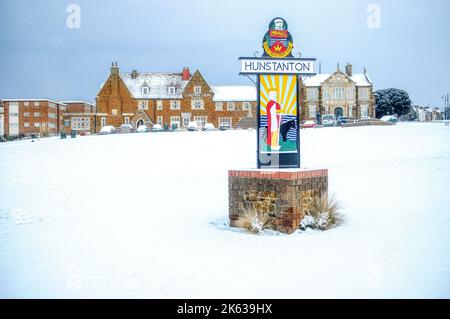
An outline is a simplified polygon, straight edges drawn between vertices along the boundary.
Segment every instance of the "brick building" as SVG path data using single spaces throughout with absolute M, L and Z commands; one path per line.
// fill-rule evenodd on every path
M 190 121 L 195 121 L 201 127 L 206 123 L 211 123 L 216 127 L 220 125 L 227 124 L 234 126 L 241 118 L 255 115 L 256 105 L 256 88 L 252 86 L 230 87 L 210 86 L 198 70 L 192 75 L 188 67 L 179 72 L 172 73 L 154 72 L 139 72 L 135 70 L 129 73 L 121 73 L 116 63 L 112 65 L 110 75 L 98 93 L 96 100 L 97 111 L 96 116 L 96 129 L 97 133 L 104 125 L 111 125 L 117 127 L 123 124 L 131 124 L 134 128 L 142 124 L 149 126 L 157 123 L 162 125 L 169 126 L 176 124 L 180 127 L 187 127 Z
M 33 134 L 40 134 L 41 136 L 58 134 L 59 130 L 63 127 L 63 115 L 66 107 L 64 103 L 59 102 L 48 99 L 3 99 L 1 104 L 0 113 L 0 136 L 25 136 Z
M 373 84 L 365 69 L 363 73 L 357 74 L 353 74 L 351 64 L 347 64 L 344 73 L 338 69 L 332 74 L 319 74 L 309 77 L 303 78 L 302 101 L 302 119 L 315 119 L 317 111 L 322 114 L 333 114 L 337 116 L 347 116 L 357 118 L 361 118 L 361 116 L 367 116 L 374 117 L 375 99 L 373 93 Z
M 63 115 L 64 119 L 64 131 L 69 134 L 73 129 L 79 133 L 84 134 L 88 133 L 91 134 L 95 133 L 96 107 L 95 105 L 88 102 L 82 101 L 62 101 L 66 106 L 66 110 Z

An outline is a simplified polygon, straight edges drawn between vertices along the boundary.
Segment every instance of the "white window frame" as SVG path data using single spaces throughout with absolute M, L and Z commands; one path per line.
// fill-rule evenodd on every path
M 173 95 L 176 94 L 176 87 L 174 86 L 169 86 L 168 89 L 168 93 L 169 95 Z
M 180 106 L 181 106 L 180 100 L 170 100 L 170 109 L 173 110 L 180 110 Z
M 39 122 L 35 122 L 34 125 L 35 129 L 36 128 L 40 127 L 40 123 Z
M 197 127 L 201 127 L 203 128 L 207 122 L 207 116 L 194 116 L 194 120 L 197 124 Z
M 314 118 L 316 117 L 317 109 L 317 105 L 315 104 L 309 104 L 308 107 L 308 112 L 309 118 Z
M 223 111 L 223 102 L 215 102 L 215 110 L 218 111 Z
M 144 85 L 141 89 L 142 96 L 143 95 L 149 95 L 150 89 L 149 87 L 145 86 Z
M 317 100 L 318 93 L 318 89 L 316 88 L 308 88 L 307 91 L 307 99 L 310 100 Z
M 40 117 L 40 113 L 38 112 L 34 112 L 33 115 L 35 117 Z
M 251 102 L 242 102 L 242 110 L 247 111 L 251 109 Z
M 227 126 L 231 128 L 232 126 L 232 117 L 219 117 L 219 122 L 218 120 L 219 127 L 222 126 Z
M 203 99 L 192 99 L 191 102 L 191 108 L 197 110 L 205 109 L 204 108 L 204 103 Z
M 201 86 L 194 86 L 194 95 L 201 95 Z
M 137 107 L 141 110 L 148 110 L 148 100 L 140 100 L 139 103 L 139 107 Z
M 348 115 L 349 117 L 353 117 L 353 105 L 349 105 L 348 108 Z
M 369 88 L 360 88 L 359 91 L 360 91 L 359 98 L 361 100 L 368 100 L 368 94 L 369 96 L 368 89 Z
M 25 128 L 29 128 L 29 126 L 30 126 L 28 122 L 24 122 L 24 126 Z
M 343 87 L 335 87 L 334 90 L 334 98 L 337 100 L 343 100 L 345 96 L 345 88 Z
M 323 95 L 323 99 L 325 100 L 329 100 L 330 98 L 329 89 L 327 88 L 323 88 L 323 92 L 322 90 Z
M 163 101 L 161 100 L 157 100 L 156 102 L 156 106 L 157 110 L 162 110 L 163 108 Z
M 360 113 L 361 117 L 364 116 L 369 116 L 369 109 L 368 105 L 364 104 L 365 105 L 361 105 L 361 111 Z
M 107 125 L 106 117 L 101 117 L 101 127 L 103 127 Z
M 232 101 L 228 102 L 227 103 L 227 110 L 229 111 L 233 111 L 235 110 L 235 106 L 236 106 L 235 102 L 230 102 Z
M 24 117 L 29 117 L 30 115 L 30 113 L 29 112 L 25 112 L 24 115 Z
M 24 106 L 29 106 L 29 102 L 24 102 Z
M 125 118 L 124 116 L 124 124 L 130 124 L 130 119 L 127 115 Z
M 35 101 L 34 104 L 34 106 L 39 106 L 40 105 L 39 101 Z
M 163 116 L 157 116 L 157 124 L 163 125 Z
M 177 124 L 178 127 L 182 126 L 181 125 L 181 120 L 180 116 L 171 116 L 170 119 L 170 124 L 172 127 L 174 123 Z
M 56 129 L 56 124 L 54 123 L 49 122 L 48 124 L 48 128 L 55 129 Z

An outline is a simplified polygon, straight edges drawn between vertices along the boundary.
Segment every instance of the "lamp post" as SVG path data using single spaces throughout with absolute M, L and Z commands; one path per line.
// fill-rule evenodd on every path
M 444 101 L 444 120 L 447 120 L 447 113 L 449 106 L 449 95 L 448 93 L 444 95 L 443 94 L 442 98 Z
M 373 115 L 374 113 L 374 118 L 376 118 L 376 111 L 377 103 L 378 93 L 373 93 L 374 99 L 374 110 Z

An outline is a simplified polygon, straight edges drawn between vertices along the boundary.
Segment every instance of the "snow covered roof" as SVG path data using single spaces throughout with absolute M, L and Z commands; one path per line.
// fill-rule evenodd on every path
M 182 73 L 147 72 L 142 73 L 138 73 L 136 77 L 133 78 L 132 73 L 120 73 L 120 76 L 131 93 L 134 98 L 157 99 L 182 99 L 182 90 L 183 90 L 188 81 L 182 81 Z M 169 94 L 169 87 L 175 87 L 175 94 Z M 149 87 L 148 94 L 144 94 L 142 87 Z
M 54 100 L 48 99 L 3 99 L 0 101 L 9 102 L 49 102 L 57 104 L 61 104 L 64 105 L 64 102 L 59 102 Z
M 96 106 L 94 105 L 96 104 L 88 102 L 84 101 L 61 101 L 62 103 L 67 104 L 87 104 L 92 106 Z
M 213 101 L 257 101 L 257 91 L 255 86 L 212 86 L 213 94 L 214 92 Z
M 321 86 L 321 84 L 329 78 L 333 74 L 318 74 L 316 75 L 303 78 L 303 80 L 304 86 L 309 87 L 316 87 Z M 354 74 L 350 77 L 349 78 L 355 82 L 357 87 L 358 86 L 371 86 L 372 82 L 370 78 L 367 74 L 368 73 L 360 73 L 358 74 Z

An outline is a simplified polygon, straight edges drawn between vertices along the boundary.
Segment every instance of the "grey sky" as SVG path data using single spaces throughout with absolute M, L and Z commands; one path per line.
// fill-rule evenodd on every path
M 94 101 L 101 83 L 107 78 L 111 61 L 117 61 L 122 71 L 181 71 L 183 66 L 189 66 L 192 70 L 199 69 L 209 83 L 217 85 L 236 84 L 250 84 L 249 80 L 238 75 L 239 66 L 237 60 L 238 56 L 251 56 L 255 50 L 261 51 L 261 41 L 271 19 L 276 16 L 282 16 L 287 20 L 294 42 L 294 52 L 301 51 L 304 56 L 315 57 L 322 61 L 322 73 L 334 72 L 338 61 L 342 67 L 349 61 L 353 64 L 355 73 L 366 67 L 377 88 L 398 87 L 408 91 L 413 102 L 425 105 L 442 106 L 441 96 L 450 90 L 450 0 L 400 0 L 390 1 L 362 0 L 326 1 L 322 0 L 304 1 L 263 0 L 255 1 L 234 0 L 220 1 L 156 1 L 130 0 L 126 1 L 48 0 L 0 0 L 0 98 L 45 97 L 56 99 L 82 99 Z M 81 29 L 69 29 L 66 24 L 68 5 L 75 3 L 81 7 Z M 369 15 L 367 8 L 369 4 L 378 4 L 381 9 L 381 28 L 368 28 L 366 21 Z

